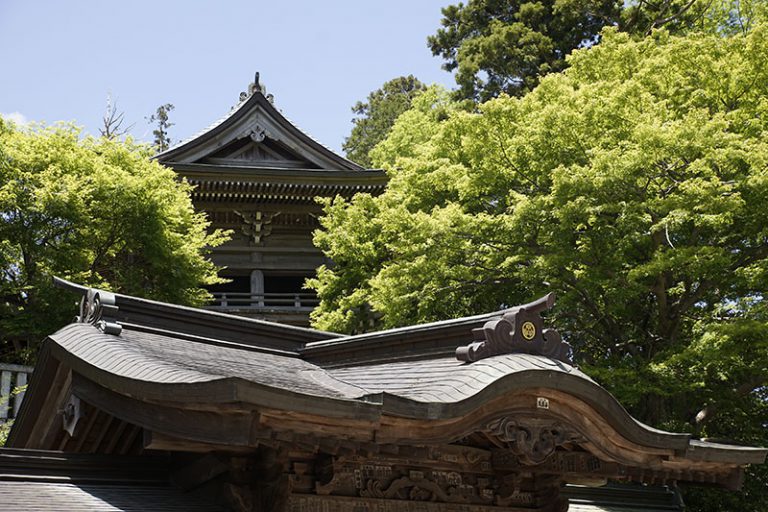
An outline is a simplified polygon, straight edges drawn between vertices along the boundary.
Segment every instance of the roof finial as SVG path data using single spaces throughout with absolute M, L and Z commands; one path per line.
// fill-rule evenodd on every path
M 260 73 L 256 72 L 254 77 L 254 81 L 250 84 L 247 91 L 240 93 L 240 102 L 244 101 L 250 97 L 256 92 L 260 93 L 262 95 L 271 103 L 273 103 L 274 99 L 272 94 L 267 94 L 265 86 L 260 84 Z

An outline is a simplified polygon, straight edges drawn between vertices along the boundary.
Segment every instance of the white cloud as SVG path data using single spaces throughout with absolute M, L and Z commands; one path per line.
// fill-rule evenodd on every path
M 18 126 L 27 126 L 31 121 L 27 117 L 17 111 L 10 113 L 0 113 L 0 117 L 1 117 L 12 122 Z

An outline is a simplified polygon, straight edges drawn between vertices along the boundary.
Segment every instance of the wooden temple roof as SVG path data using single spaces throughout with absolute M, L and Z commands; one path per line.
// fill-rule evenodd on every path
M 387 182 L 384 171 L 366 169 L 332 151 L 310 137 L 289 120 L 274 106 L 272 97 L 259 82 L 258 72 L 247 92 L 241 93 L 240 102 L 226 115 L 201 132 L 156 156 L 158 161 L 173 168 L 196 187 L 193 197 L 194 201 L 223 202 L 260 201 L 274 203 L 305 203 L 317 196 L 351 196 L 358 192 L 380 193 Z
M 354 336 L 345 336 L 157 302 L 95 290 L 59 280 L 59 284 L 83 295 L 79 319 L 46 338 L 22 408 L 9 436 L 10 447 L 119 454 L 137 454 L 161 451 L 249 453 L 267 447 L 309 454 L 325 454 L 339 458 L 337 472 L 372 456 L 396 465 L 400 459 L 442 464 L 447 460 L 464 460 L 480 474 L 525 470 L 526 474 L 557 475 L 569 482 L 607 478 L 658 484 L 685 481 L 739 488 L 745 465 L 764 462 L 768 449 L 716 444 L 693 439 L 690 434 L 663 432 L 633 419 L 611 394 L 572 364 L 570 348 L 553 329 L 544 328 L 539 312 L 552 305 L 552 295 L 529 304 L 489 314 Z M 294 510 L 302 510 L 316 495 L 299 495 Z M 337 492 L 331 484 L 316 484 L 318 494 Z

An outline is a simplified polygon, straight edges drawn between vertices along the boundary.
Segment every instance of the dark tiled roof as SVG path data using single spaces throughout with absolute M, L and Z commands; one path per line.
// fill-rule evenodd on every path
M 174 511 L 207 512 L 222 512 L 222 509 L 194 498 L 168 485 L 168 460 L 159 456 L 131 457 L 107 456 L 32 450 L 0 449 L 0 509 L 7 511 L 40 511 L 111 512 L 116 511 L 133 512 L 145 511 L 168 512 Z
M 118 511 L 125 512 L 223 512 L 224 509 L 201 502 L 193 497 L 171 488 L 144 486 L 74 484 L 53 482 L 0 481 L 0 501 L 4 510 L 13 511 L 29 511 L 114 512 Z
M 161 402 L 168 407 L 182 409 L 201 402 L 213 407 L 235 403 L 249 411 L 262 408 L 361 421 L 360 428 L 373 435 L 384 415 L 418 421 L 449 420 L 469 417 L 484 404 L 534 390 L 549 389 L 553 400 L 581 402 L 605 421 L 620 435 L 641 446 L 675 451 L 691 461 L 730 464 L 761 463 L 766 457 L 766 449 L 719 445 L 691 440 L 690 434 L 664 432 L 636 422 L 608 391 L 571 365 L 539 355 L 501 352 L 472 363 L 459 362 L 453 354 L 456 347 L 471 341 L 475 330 L 503 312 L 349 337 L 248 319 L 90 290 L 72 284 L 66 285 L 86 295 L 96 313 L 68 326 L 48 338 L 41 353 L 66 364 L 79 377 L 72 382 L 98 400 L 88 383 L 139 403 Z M 32 428 L 35 412 L 25 407 L 38 395 L 45 396 L 46 390 L 35 385 L 44 373 L 36 372 L 17 423 L 11 433 L 12 441 L 19 428 Z
M 329 370 L 330 374 L 335 378 L 366 389 L 371 393 L 385 392 L 407 399 L 421 402 L 444 403 L 458 402 L 470 398 L 498 380 L 520 372 L 533 371 L 561 372 L 591 381 L 584 373 L 566 364 L 540 356 L 525 354 L 509 354 L 485 359 L 472 364 L 465 364 L 454 357 L 400 362 L 393 362 L 371 365 L 347 367 Z
M 118 336 L 109 335 L 88 324 L 71 324 L 49 337 L 69 355 L 108 375 L 127 380 L 160 385 L 210 383 L 227 379 L 234 381 L 238 380 L 307 395 L 344 399 L 364 395 L 365 391 L 331 378 L 320 368 L 289 353 L 279 354 L 241 345 L 208 343 L 149 332 L 126 329 Z
M 681 511 L 685 508 L 678 492 L 668 487 L 650 486 L 639 484 L 610 484 L 600 487 L 589 487 L 573 485 L 568 485 L 563 488 L 562 494 L 569 499 L 569 512 L 658 512 Z

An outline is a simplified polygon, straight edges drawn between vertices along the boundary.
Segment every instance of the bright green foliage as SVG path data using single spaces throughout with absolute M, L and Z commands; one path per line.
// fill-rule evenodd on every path
M 604 0 L 470 0 L 465 4 L 451 5 L 443 9 L 442 27 L 427 40 L 432 53 L 443 58 L 445 70 L 453 72 L 458 85 L 457 98 L 485 101 L 504 93 L 516 97 L 534 88 L 545 74 L 566 68 L 566 58 L 573 50 L 591 45 L 598 41 L 602 27 L 616 26 L 620 30 L 642 37 L 661 27 L 676 35 L 694 31 L 706 31 L 710 33 L 744 33 L 757 22 L 766 19 L 766 0 L 666 0 L 657 2 Z
M 12 421 L 7 421 L 3 423 L 0 423 L 0 447 L 4 446 L 6 442 L 12 426 L 14 421 L 10 420 Z
M 504 93 L 515 96 L 532 89 L 543 75 L 564 69 L 566 55 L 586 42 L 595 40 L 601 28 L 614 22 L 619 18 L 621 2 L 614 0 L 470 0 L 465 4 L 451 5 L 443 9 L 442 28 L 428 38 L 428 45 L 435 56 L 441 56 L 445 61 L 443 68 L 448 71 L 455 71 L 459 97 L 484 101 Z
M 768 383 L 768 327 L 764 295 L 768 287 L 768 81 L 768 26 L 760 25 L 744 36 L 691 35 L 682 39 L 661 31 L 638 42 L 612 28 L 603 32 L 601 45 L 573 53 L 566 73 L 548 75 L 534 91 L 519 99 L 504 97 L 480 105 L 478 113 L 462 111 L 433 90 L 417 98 L 412 110 L 400 116 L 389 137 L 372 151 L 374 164 L 383 166 L 392 178 L 387 192 L 376 198 L 363 196 L 329 205 L 316 241 L 337 266 L 322 269 L 314 285 L 323 301 L 314 318 L 316 327 L 341 331 L 365 330 L 373 319 L 378 327 L 391 327 L 489 311 L 530 300 L 552 289 L 560 295 L 551 321 L 577 349 L 576 360 L 644 421 L 663 428 L 689 429 L 703 436 L 732 437 L 756 444 L 768 445 L 766 387 Z M 700 510 L 766 510 L 766 468 L 759 467 L 747 486 L 754 491 L 752 502 L 739 494 L 698 505 Z
M 410 108 L 413 98 L 427 87 L 412 75 L 405 77 L 398 77 L 387 82 L 379 89 L 369 94 L 366 102 L 358 102 L 351 108 L 357 117 L 352 121 L 354 126 L 350 135 L 344 142 L 342 146 L 348 158 L 366 167 L 372 166 L 369 154 L 372 148 L 386 137 L 398 116 Z
M 205 257 L 208 248 L 220 244 L 226 236 L 218 231 L 207 234 L 208 220 L 192 209 L 188 184 L 178 182 L 173 171 L 149 160 L 150 151 L 129 141 L 88 138 L 81 140 L 76 129 L 68 126 L 19 130 L 0 123 L 0 355 L 6 360 L 25 361 L 43 336 L 64 325 L 74 314 L 75 296 L 52 287 L 51 278 L 55 275 L 80 283 L 140 296 L 184 304 L 199 304 L 208 294 L 200 285 L 217 282 L 215 266 Z

